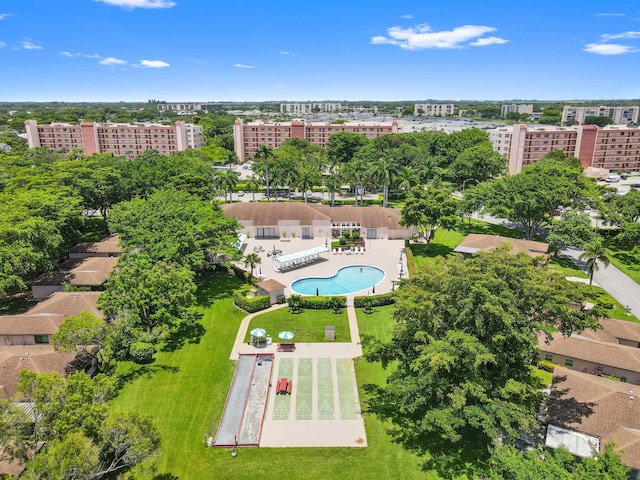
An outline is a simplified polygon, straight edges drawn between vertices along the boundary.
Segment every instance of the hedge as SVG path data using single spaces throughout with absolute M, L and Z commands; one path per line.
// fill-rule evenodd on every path
M 417 272 L 415 264 L 414 256 L 410 244 L 407 249 L 405 247 L 405 252 L 409 278 L 413 278 L 416 276 Z M 405 239 L 405 245 L 409 244 L 408 239 Z
M 371 302 L 370 305 L 371 307 L 375 307 L 388 305 L 395 304 L 395 292 L 390 292 L 382 294 L 367 296 L 354 296 L 354 308 L 363 308 L 363 298 L 369 298 Z
M 553 373 L 556 365 L 553 363 L 549 361 L 545 360 L 540 360 L 538 363 L 538 368 L 545 371 Z
M 340 199 L 334 201 L 334 206 L 355 206 L 356 201 L 349 199 Z M 358 200 L 358 205 L 382 205 L 384 201 L 377 199 L 365 199 L 362 201 Z M 331 200 L 322 200 L 322 205 L 331 205 Z
M 333 308 L 332 301 L 333 297 L 329 296 L 310 296 L 306 297 L 302 297 L 301 304 L 301 309 L 315 309 L 320 310 Z M 346 297 L 342 296 L 337 297 L 343 300 L 343 305 L 346 305 Z
M 270 296 L 257 296 L 252 298 L 248 298 L 241 293 L 235 291 L 234 296 L 234 301 L 235 305 L 249 313 L 252 313 L 269 308 L 271 305 L 270 300 Z

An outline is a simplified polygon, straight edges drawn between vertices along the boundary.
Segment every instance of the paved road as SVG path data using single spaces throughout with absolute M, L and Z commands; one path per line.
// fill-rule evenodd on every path
M 614 298 L 624 306 L 628 307 L 633 315 L 640 316 L 640 285 L 625 274 L 612 264 L 605 268 L 601 262 L 598 262 L 599 270 L 594 273 L 594 282 L 605 290 Z M 582 251 L 574 248 L 562 249 L 562 253 L 572 258 L 579 266 L 583 266 L 584 262 L 580 261 L 579 257 Z
M 594 283 L 606 290 L 610 295 L 624 306 L 630 308 L 630 313 L 640 318 L 640 285 L 633 280 L 613 265 L 611 264 L 606 268 L 598 261 L 599 270 L 594 274 Z M 584 267 L 584 263 L 579 258 L 580 254 L 584 251 L 573 248 L 568 248 L 561 251 L 561 253 L 571 257 L 578 266 Z M 507 220 L 493 217 L 486 215 L 480 215 L 480 219 L 489 223 L 507 226 L 513 228 L 518 227 Z

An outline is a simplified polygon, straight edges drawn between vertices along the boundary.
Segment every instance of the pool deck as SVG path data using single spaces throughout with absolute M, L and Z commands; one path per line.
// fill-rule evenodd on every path
M 265 279 L 274 279 L 287 286 L 284 295 L 288 296 L 292 293 L 290 287 L 294 281 L 307 277 L 328 277 L 334 275 L 339 268 L 351 265 L 358 265 L 375 266 L 385 271 L 385 277 L 375 288 L 375 293 L 385 293 L 392 290 L 392 280 L 397 280 L 400 275 L 400 265 L 402 265 L 403 277 L 406 278 L 407 266 L 404 252 L 400 261 L 400 253 L 404 248 L 404 240 L 393 240 L 379 239 L 366 241 L 366 252 L 359 254 L 335 254 L 331 252 L 321 255 L 321 259 L 314 263 L 280 272 L 274 270 L 272 257 L 267 257 L 267 251 L 271 251 L 274 247 L 281 250 L 283 255 L 289 254 L 309 249 L 324 244 L 323 239 L 305 239 L 293 238 L 286 241 L 276 240 L 265 240 L 247 239 L 244 254 L 253 253 L 255 247 L 262 247 L 263 251 L 256 252 L 260 257 L 262 262 L 254 271 L 255 277 L 261 272 Z M 347 296 L 364 295 L 372 292 L 368 289 Z

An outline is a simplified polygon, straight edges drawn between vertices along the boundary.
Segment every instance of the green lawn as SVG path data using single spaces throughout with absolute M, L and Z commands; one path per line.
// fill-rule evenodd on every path
M 264 328 L 275 342 L 279 340 L 277 336 L 280 331 L 290 331 L 294 333 L 294 342 L 323 342 L 325 334 L 324 328 L 328 325 L 335 325 L 336 341 L 341 342 L 350 342 L 351 340 L 346 309 L 339 314 L 333 314 L 329 311 L 306 309 L 298 314 L 292 314 L 287 306 L 280 309 L 258 315 L 252 319 L 245 338 L 245 342 L 251 341 L 250 331 L 255 328 Z
M 627 313 L 626 308 L 600 287 L 592 285 L 591 288 L 598 299 L 609 303 L 614 305 L 614 309 L 607 309 L 606 312 L 608 318 L 621 320 L 625 321 L 640 322 L 640 320 L 635 316 Z
M 576 266 L 574 262 L 570 258 L 564 257 L 551 257 L 549 263 L 552 268 L 561 272 L 567 277 L 588 278 L 588 276 L 583 270 Z
M 204 447 L 205 435 L 215 433 L 233 373 L 234 365 L 228 358 L 241 320 L 245 314 L 234 306 L 231 296 L 232 290 L 241 286 L 238 280 L 228 275 L 212 274 L 205 277 L 199 296 L 204 314 L 202 323 L 206 330 L 197 343 L 188 343 L 179 350 L 158 352 L 154 364 L 142 366 L 126 363 L 119 365 L 117 374 L 123 386 L 112 405 L 115 409 L 140 411 L 153 416 L 162 436 L 162 453 L 150 465 L 134 470 L 132 478 L 161 480 L 250 479 L 272 476 L 286 467 L 290 478 L 305 480 L 346 478 L 368 480 L 372 478 L 432 479 L 436 477 L 421 471 L 420 459 L 392 441 L 385 431 L 385 424 L 371 416 L 365 414 L 368 448 L 254 448 L 240 449 L 236 458 L 232 458 L 227 449 L 208 449 Z M 359 384 L 383 382 L 386 374 L 379 365 L 356 360 L 356 370 Z M 325 310 L 325 318 L 318 317 L 323 327 L 336 317 Z M 367 320 L 362 327 L 367 331 Z
M 626 250 L 612 249 L 613 255 L 610 259 L 611 263 L 631 278 L 637 283 L 640 283 L 640 252 L 636 253 L 630 250 Z

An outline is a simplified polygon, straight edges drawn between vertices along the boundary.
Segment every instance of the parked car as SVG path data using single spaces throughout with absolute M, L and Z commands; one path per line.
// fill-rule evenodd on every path
M 640 189 L 640 183 L 634 183 L 629 185 L 631 186 L 629 187 L 633 188 Z
M 237 193 L 238 197 L 240 197 L 244 196 L 245 192 L 244 194 L 244 191 L 238 191 Z
M 616 174 L 611 174 L 607 177 L 606 182 L 609 183 L 616 183 L 620 181 L 621 179 L 620 175 Z

